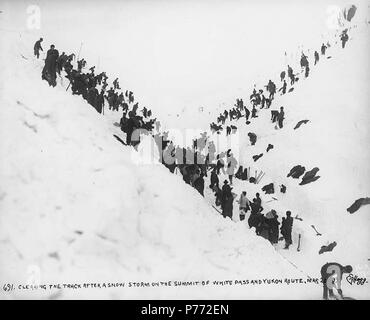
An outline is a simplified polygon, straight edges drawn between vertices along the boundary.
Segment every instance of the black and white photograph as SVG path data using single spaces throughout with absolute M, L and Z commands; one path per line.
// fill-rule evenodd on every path
M 159 309 L 149 304 L 140 310 L 141 315 L 164 315 L 175 318 L 175 314 L 228 314 L 230 300 L 370 300 L 370 0 L 55 0 L 0 0 L 0 300 L 218 300 L 220 304 L 208 310 L 186 306 L 182 309 Z

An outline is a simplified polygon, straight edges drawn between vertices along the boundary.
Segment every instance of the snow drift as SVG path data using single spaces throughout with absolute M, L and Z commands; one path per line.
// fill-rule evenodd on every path
M 42 63 L 32 58 L 23 51 L 33 45 L 27 34 L 1 34 L 8 50 L 2 52 L 1 96 L 0 191 L 0 271 L 1 283 L 23 284 L 32 281 L 40 284 L 47 283 L 102 282 L 178 280 L 183 281 L 232 279 L 297 277 L 302 275 L 276 252 L 270 244 L 254 235 L 247 227 L 224 219 L 205 202 L 194 189 L 184 184 L 181 178 L 171 174 L 161 165 L 136 165 L 132 158 L 132 149 L 123 146 L 112 137 L 113 126 L 78 96 L 71 96 L 61 84 L 52 89 L 40 77 Z M 3 298 L 49 297 L 158 298 L 214 298 L 283 297 L 279 287 L 262 285 L 247 289 L 242 286 L 218 287 L 134 288 L 76 291 L 70 290 L 1 292 Z M 292 286 L 286 298 L 294 292 L 309 291 L 309 286 Z

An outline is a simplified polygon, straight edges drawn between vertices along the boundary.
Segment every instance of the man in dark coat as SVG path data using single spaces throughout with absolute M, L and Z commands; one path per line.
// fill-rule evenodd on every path
M 319 60 L 319 54 L 316 50 L 314 53 L 314 64 L 315 66 L 318 62 Z
M 260 228 L 259 228 L 262 221 L 264 217 L 263 216 L 260 212 L 264 210 L 263 209 L 258 202 L 256 198 L 254 198 L 252 203 L 251 201 L 250 205 L 251 213 L 248 219 L 248 224 L 250 228 L 255 227 L 256 231 L 256 234 L 259 234 Z
M 260 206 L 261 206 L 262 200 L 260 197 L 260 194 L 258 193 L 256 193 L 256 198 L 252 200 L 256 200 L 256 203 Z
M 267 218 L 261 214 L 259 217 L 260 218 L 260 222 L 257 228 L 256 229 L 257 234 L 267 240 L 269 240 L 270 234 L 270 226 Z
M 323 43 L 321 47 L 321 54 L 324 55 L 325 55 L 325 54 L 327 47 L 324 43 Z
M 39 56 L 40 50 L 43 51 L 42 46 L 41 48 L 41 43 L 43 40 L 43 38 L 40 38 L 39 40 L 35 42 L 34 47 L 34 54 L 37 58 L 38 60 Z
M 228 218 L 232 219 L 233 207 L 233 203 L 234 197 L 230 190 L 230 195 L 226 198 L 222 211 L 222 215 L 225 217 L 230 217 Z
M 285 242 L 285 246 L 284 249 L 288 249 L 289 247 L 292 243 L 292 235 L 291 237 L 293 223 L 293 219 L 291 216 L 291 212 L 289 211 L 286 212 L 286 217 L 283 217 L 282 222 L 281 228 L 280 229 L 281 233 L 284 238 Z
M 219 187 L 219 179 L 217 174 L 217 170 L 218 169 L 214 168 L 211 173 L 210 184 L 210 188 L 214 190 L 216 186 Z
M 229 185 L 227 180 L 225 180 L 222 188 L 222 192 L 221 203 L 222 210 L 224 210 L 224 208 L 228 199 L 233 196 L 232 195 L 232 194 L 230 185 Z

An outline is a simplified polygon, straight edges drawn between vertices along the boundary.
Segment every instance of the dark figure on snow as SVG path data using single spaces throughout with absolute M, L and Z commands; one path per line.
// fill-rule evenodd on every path
M 264 210 L 263 209 L 256 198 L 254 198 L 252 202 L 250 204 L 251 213 L 248 219 L 248 224 L 250 228 L 255 227 L 256 229 L 256 234 L 260 234 L 259 233 L 260 228 L 259 227 L 262 221 L 263 217 L 264 216 L 260 213 Z
M 343 293 L 341 287 L 341 283 L 344 273 L 351 273 L 353 269 L 351 265 L 342 266 L 341 264 L 333 262 L 324 264 L 321 269 L 321 278 L 323 286 L 323 299 L 328 300 L 328 298 L 335 298 L 333 289 L 335 288 L 340 296 L 341 299 L 343 299 Z M 327 296 L 329 292 L 329 297 Z
M 222 215 L 225 217 L 230 217 L 230 219 L 232 218 L 233 204 L 233 195 L 231 191 L 232 188 L 230 186 L 227 180 L 225 180 L 222 189 L 221 205 L 222 211 Z
M 43 40 L 43 38 L 40 38 L 39 40 L 35 42 L 34 47 L 34 54 L 37 58 L 37 59 L 39 58 L 40 50 L 43 51 L 42 46 L 41 48 L 41 43 Z
M 47 51 L 47 55 L 45 61 L 45 65 L 42 72 L 42 79 L 47 80 L 50 86 L 56 87 L 56 74 L 57 60 L 59 56 L 59 54 L 58 50 L 56 50 L 54 45 L 51 45 L 50 49 Z
M 260 197 L 260 194 L 258 193 L 256 193 L 256 198 L 253 199 L 253 201 L 257 203 L 260 207 L 261 206 L 262 200 Z
M 286 92 L 287 87 L 287 83 L 285 79 L 283 82 L 283 86 L 279 89 L 279 93 L 281 90 L 283 96 Z
M 280 129 L 283 128 L 283 121 L 285 117 L 283 116 L 285 116 L 284 109 L 283 107 L 280 107 L 280 111 L 278 117 L 278 125 Z
M 220 188 L 217 186 L 215 186 L 214 189 L 215 200 L 215 204 L 216 206 L 220 206 L 222 203 L 222 192 L 221 188 Z
M 293 167 L 288 174 L 287 177 L 291 177 L 290 176 L 293 178 L 298 179 L 305 171 L 306 170 L 304 166 L 298 165 L 297 165 Z
M 218 169 L 214 168 L 211 173 L 210 182 L 210 186 L 209 186 L 212 190 L 216 190 L 216 188 L 219 188 L 219 179 L 217 174 L 217 170 Z
M 289 249 L 289 247 L 292 243 L 292 237 L 291 232 L 292 234 L 293 219 L 291 216 L 291 212 L 289 211 L 286 212 L 286 217 L 283 217 L 282 220 L 282 224 L 280 230 L 283 237 L 285 241 L 285 245 L 284 249 Z
M 118 78 L 116 78 L 113 82 L 114 89 L 119 89 L 117 90 L 121 89 L 119 86 Z
M 221 159 L 219 155 L 217 155 L 216 170 L 217 175 L 221 174 L 220 173 L 221 168 L 222 169 L 222 173 L 225 174 L 225 172 L 224 168 L 225 164 L 223 160 Z
M 272 123 L 276 122 L 278 120 L 279 112 L 278 110 L 271 110 L 271 119 Z
M 300 59 L 300 64 L 303 70 L 304 67 L 305 71 L 309 65 L 309 63 L 307 57 L 304 53 L 302 53 L 301 60 Z
M 276 244 L 278 243 L 279 233 L 279 227 L 280 223 L 278 220 L 278 216 L 275 210 L 273 208 L 271 211 L 266 214 L 266 221 L 268 225 L 268 238 L 271 243 L 272 244 Z
M 248 119 L 249 121 L 250 112 L 248 108 L 246 107 L 244 107 L 245 114 L 246 120 L 246 124 L 249 124 L 249 122 Z
M 268 92 L 270 93 L 269 98 L 272 101 L 274 99 L 274 95 L 276 92 L 276 87 L 275 83 L 270 80 L 269 79 L 268 85 L 266 87 Z
M 311 170 L 306 172 L 304 176 L 302 178 L 302 182 L 301 180 L 300 185 L 304 185 L 317 180 L 321 177 L 316 175 L 320 168 L 316 167 Z
M 319 54 L 316 50 L 314 53 L 314 64 L 315 66 L 318 62 L 319 60 Z
M 253 93 L 250 96 L 250 101 L 252 102 L 253 106 L 258 105 L 260 102 L 260 97 L 256 90 L 257 89 L 253 89 Z
M 324 55 L 325 55 L 327 47 L 324 43 L 323 43 L 321 47 L 321 54 Z
M 342 44 L 342 48 L 345 48 L 345 45 L 349 38 L 348 34 L 347 33 L 347 29 L 345 29 L 342 33 L 340 37 Z
M 370 205 L 370 197 L 366 197 L 364 198 L 360 198 L 355 201 L 351 204 L 351 206 L 346 209 L 350 214 L 352 214 L 358 210 L 363 206 L 366 205 Z
M 285 79 L 286 72 L 284 71 L 283 70 L 280 74 L 280 78 L 281 82 Z

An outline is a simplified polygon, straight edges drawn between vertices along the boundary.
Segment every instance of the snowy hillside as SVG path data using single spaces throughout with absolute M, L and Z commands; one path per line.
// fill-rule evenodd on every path
M 238 205 L 234 203 L 233 220 L 225 219 L 212 206 L 215 197 L 206 184 L 205 198 L 159 163 L 147 164 L 133 148 L 121 145 L 112 135 L 124 136 L 118 125 L 122 113 L 108 110 L 102 116 L 80 97 L 67 92 L 68 79 L 58 78 L 58 85 L 52 89 L 40 76 L 44 61 L 32 57 L 32 47 L 40 33 L 20 28 L 14 14 L 16 7 L 8 4 L 0 17 L 0 283 L 28 284 L 79 283 L 146 281 L 179 281 L 318 278 L 321 266 L 327 262 L 336 261 L 344 265 L 351 264 L 355 275 L 370 277 L 369 246 L 370 206 L 365 206 L 351 215 L 346 210 L 356 199 L 370 196 L 369 109 L 369 25 L 359 13 L 353 21 L 349 41 L 343 50 L 337 42 L 311 71 L 309 77 L 294 84 L 294 91 L 283 96 L 276 95 L 270 110 L 259 110 L 257 119 L 247 126 L 244 119 L 230 123 L 237 125 L 240 142 L 238 165 L 266 173 L 259 185 L 235 179 L 233 192 L 247 191 L 247 195 L 262 194 L 264 213 L 274 208 L 281 218 L 288 209 L 303 220 L 293 220 L 293 247 L 284 251 L 280 242 L 275 248 L 238 219 Z M 221 32 L 225 50 L 208 63 L 207 57 L 218 48 L 214 43 L 204 51 L 200 61 L 186 60 L 183 65 L 174 58 L 161 70 L 162 59 L 158 35 L 164 33 L 171 39 L 178 35 L 157 25 L 151 43 L 156 49 L 150 59 L 146 55 L 147 45 L 140 46 L 141 39 L 125 38 L 126 43 L 132 41 L 142 49 L 137 57 L 132 47 L 123 53 L 124 59 L 110 47 L 112 39 L 97 43 L 85 24 L 77 31 L 67 25 L 65 30 L 48 25 L 53 18 L 59 19 L 53 8 L 45 6 L 48 13 L 43 31 L 47 44 L 56 43 L 61 52 L 76 49 L 81 39 L 85 41 L 84 56 L 98 63 L 101 70 L 108 70 L 110 77 L 121 76 L 134 88 L 140 102 L 151 108 L 165 128 L 196 128 L 209 133 L 209 124 L 226 108 L 231 108 L 237 97 L 248 101 L 253 85 L 264 86 L 270 77 L 275 80 L 287 63 L 299 69 L 299 52 L 303 48 L 312 54 L 324 40 L 339 39 L 337 30 L 325 30 L 321 24 L 324 13 L 319 7 L 309 7 L 316 15 L 312 21 L 307 17 L 300 27 L 300 37 L 286 36 L 282 44 L 275 37 L 269 52 L 263 45 L 252 52 L 239 43 L 233 54 L 231 47 L 249 33 L 241 30 L 231 39 L 217 27 L 205 28 L 194 41 L 201 47 L 203 39 L 212 39 Z M 97 290 L 16 290 L 11 293 L 0 291 L 1 299 L 28 298 L 122 298 L 278 299 L 321 299 L 322 284 L 275 284 L 182 287 L 116 288 Z M 318 166 L 320 179 L 302 187 L 297 180 L 286 177 L 290 169 L 299 164 L 311 169 Z M 369 284 L 351 286 L 344 280 L 343 287 L 346 295 L 359 299 L 369 298 Z M 284 105 L 286 119 L 280 131 L 270 122 L 271 110 L 276 110 Z M 191 25 L 186 18 L 193 12 L 186 7 L 183 21 L 176 21 L 177 8 L 169 7 L 169 23 Z M 219 70 L 223 74 L 212 87 L 208 82 L 217 75 L 210 70 L 226 57 L 233 61 Z M 272 181 L 275 185 L 275 194 L 265 195 L 261 188 Z M 268 17 L 281 24 L 290 16 L 276 16 L 274 7 Z M 320 247 L 336 241 L 337 245 L 332 251 L 319 254 Z M 255 146 L 251 146 L 247 134 L 254 131 L 258 138 Z M 174 41 L 171 57 L 180 56 L 181 48 Z M 79 32 L 80 39 L 64 36 L 66 31 Z M 138 25 L 147 25 L 150 14 L 137 20 Z M 234 5 L 229 12 L 232 17 L 242 17 Z M 136 25 L 129 19 L 124 26 L 133 31 Z M 306 119 L 310 121 L 295 130 L 296 122 Z M 252 71 L 234 75 L 242 66 Z M 288 188 L 285 194 L 278 192 L 282 183 Z M 143 9 L 127 6 L 130 14 Z M 298 234 L 301 234 L 301 248 L 297 251 Z M 117 32 L 123 26 L 110 22 Z M 261 153 L 262 157 L 254 162 L 251 157 Z M 153 143 L 148 137 L 140 146 Z M 274 148 L 266 153 L 267 144 L 273 144 Z M 164 13 L 155 11 L 151 20 Z M 191 77 L 205 73 L 197 81 Z M 301 18 L 295 14 L 293 20 L 297 23 Z M 323 235 L 318 237 L 312 225 Z M 248 23 L 257 23 L 257 16 Z M 244 66 L 242 58 L 249 58 Z M 176 65 L 180 70 L 170 70 Z M 268 30 L 260 30 L 266 36 Z M 220 176 L 221 182 L 228 177 Z

